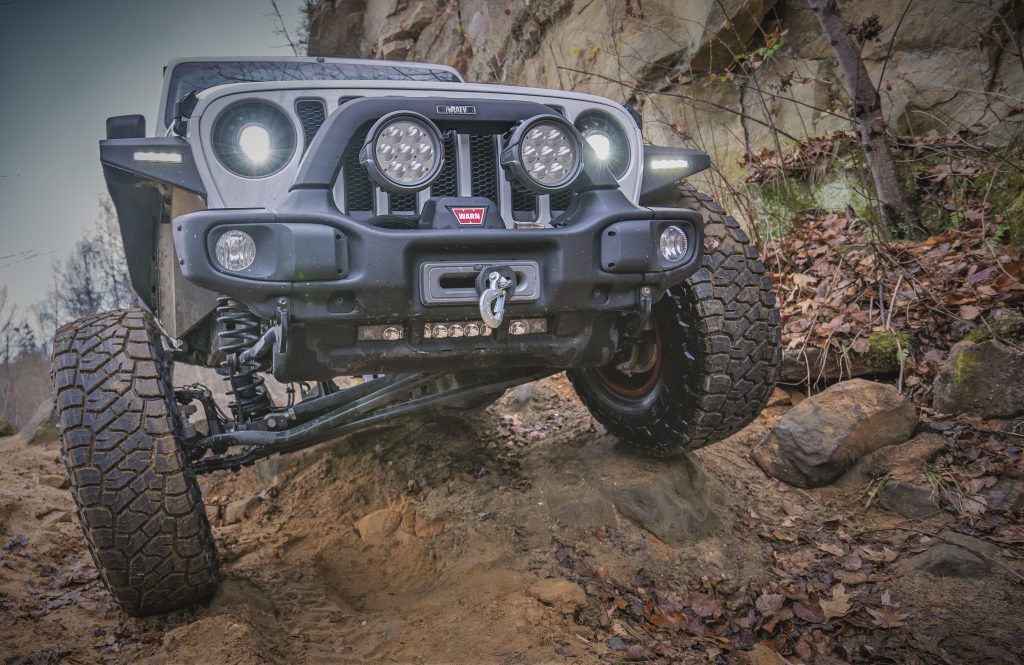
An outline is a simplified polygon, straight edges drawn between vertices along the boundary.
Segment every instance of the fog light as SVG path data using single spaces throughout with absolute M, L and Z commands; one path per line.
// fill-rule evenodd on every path
M 222 234 L 215 243 L 215 253 L 217 261 L 224 269 L 232 271 L 241 271 L 247 269 L 253 264 L 256 254 L 256 248 L 254 240 L 248 233 L 238 230 L 231 230 Z
M 660 251 L 665 260 L 674 263 L 678 262 L 684 259 L 687 253 L 688 247 L 688 241 L 686 235 L 683 230 L 676 226 L 669 226 L 662 232 L 659 243 Z

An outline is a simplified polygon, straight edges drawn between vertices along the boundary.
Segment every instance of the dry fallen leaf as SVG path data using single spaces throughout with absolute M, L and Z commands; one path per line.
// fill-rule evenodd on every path
M 758 612 L 765 616 L 773 615 L 778 612 L 782 608 L 785 598 L 784 594 L 763 594 L 756 599 L 755 606 Z
M 823 543 L 818 543 L 817 546 L 818 549 L 834 556 L 840 557 L 845 554 L 845 550 L 840 546 Z
M 832 589 L 832 600 L 823 599 L 819 600 L 819 605 L 824 613 L 826 620 L 838 617 L 845 616 L 852 608 L 850 601 L 850 597 L 847 593 L 843 584 L 836 584 Z
M 903 626 L 903 620 L 910 616 L 907 614 L 900 613 L 894 607 L 884 607 L 877 609 L 867 607 L 866 610 L 875 620 L 880 627 L 885 629 L 896 628 Z
M 978 318 L 981 314 L 981 310 L 979 307 L 972 305 L 964 305 L 960 307 L 959 313 L 959 317 L 967 321 L 972 321 Z
M 833 577 L 837 580 L 846 584 L 854 585 L 864 583 L 868 581 L 868 575 L 860 571 L 837 570 L 833 572 Z

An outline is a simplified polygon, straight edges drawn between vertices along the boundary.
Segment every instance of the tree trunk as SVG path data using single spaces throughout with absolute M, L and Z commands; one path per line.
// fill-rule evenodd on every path
M 808 0 L 809 5 L 817 16 L 825 34 L 833 48 L 848 84 L 853 102 L 853 112 L 860 126 L 863 147 L 883 216 L 890 230 L 907 232 L 907 206 L 893 160 L 887 135 L 885 121 L 881 111 L 880 97 L 869 77 L 859 51 L 840 15 L 836 0 Z

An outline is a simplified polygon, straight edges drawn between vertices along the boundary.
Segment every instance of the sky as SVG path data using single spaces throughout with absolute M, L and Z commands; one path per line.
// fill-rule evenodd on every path
M 10 299 L 25 313 L 32 303 L 46 296 L 53 259 L 63 259 L 97 216 L 99 196 L 106 192 L 98 156 L 98 141 L 105 136 L 105 120 L 108 116 L 141 113 L 147 117 L 147 133 L 152 136 L 162 83 L 162 68 L 170 58 L 183 56 L 292 55 L 284 38 L 274 32 L 277 23 L 269 0 L 0 0 L 0 286 L 7 286 Z M 277 4 L 294 39 L 301 21 L 301 0 L 278 0 Z

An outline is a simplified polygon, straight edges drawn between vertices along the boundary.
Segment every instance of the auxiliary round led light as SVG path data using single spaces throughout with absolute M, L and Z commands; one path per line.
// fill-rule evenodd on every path
M 686 235 L 683 230 L 676 226 L 670 226 L 665 228 L 660 237 L 659 244 L 660 253 L 664 259 L 672 263 L 678 262 L 684 259 L 688 250 L 688 241 Z
M 578 133 L 571 125 L 559 117 L 542 115 L 523 122 L 513 131 L 501 156 L 501 165 L 510 171 L 516 182 L 530 190 L 543 195 L 565 190 L 575 181 L 582 167 L 582 142 Z
M 232 104 L 223 110 L 217 117 L 212 128 L 211 139 L 214 152 L 221 164 L 235 175 L 252 178 L 262 178 L 273 174 L 284 168 L 296 153 L 297 137 L 292 120 L 282 109 L 267 101 L 251 99 Z
M 249 268 L 254 262 L 256 255 L 256 246 L 252 237 L 246 232 L 239 230 L 230 230 L 220 235 L 215 244 L 215 252 L 216 260 L 224 269 L 237 272 Z
M 382 187 L 394 192 L 414 192 L 426 188 L 439 174 L 444 161 L 441 135 L 435 125 L 422 115 L 402 111 L 385 116 L 378 121 L 370 131 L 366 142 L 360 152 L 360 161 L 367 170 L 373 180 Z

